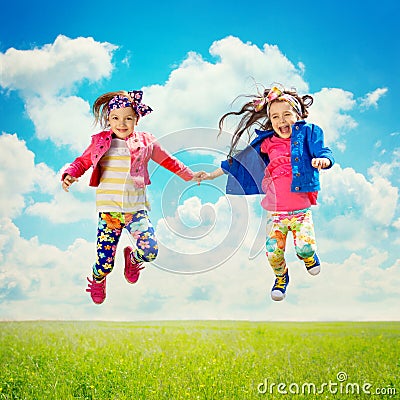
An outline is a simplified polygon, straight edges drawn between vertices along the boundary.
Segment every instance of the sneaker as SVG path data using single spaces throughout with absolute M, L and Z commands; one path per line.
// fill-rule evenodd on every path
M 286 270 L 286 273 L 282 276 L 277 276 L 273 287 L 271 291 L 271 298 L 275 301 L 280 301 L 284 299 L 286 294 L 286 289 L 289 282 L 289 277 L 288 270 Z
M 89 292 L 93 301 L 95 304 L 99 304 L 103 303 L 106 297 L 106 278 L 104 278 L 101 282 L 97 282 L 95 279 L 91 280 L 87 277 L 88 283 L 89 281 L 88 287 L 85 292 Z
M 140 274 L 140 270 L 144 269 L 144 268 L 140 262 L 133 262 L 131 257 L 132 249 L 132 248 L 128 246 L 124 250 L 125 266 L 124 271 L 124 275 L 127 282 L 133 284 L 137 282 L 139 278 Z
M 320 262 L 318 257 L 316 253 L 315 252 L 313 256 L 306 259 L 303 259 L 304 262 L 307 270 L 311 275 L 316 275 L 320 273 Z

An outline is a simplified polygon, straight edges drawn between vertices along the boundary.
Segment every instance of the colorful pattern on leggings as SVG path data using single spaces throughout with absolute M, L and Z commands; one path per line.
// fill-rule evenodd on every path
M 290 212 L 268 212 L 266 248 L 268 260 L 276 276 L 281 276 L 285 273 L 286 263 L 284 255 L 285 251 L 288 232 L 292 231 L 296 254 L 301 260 L 313 256 L 316 250 L 316 241 L 311 209 L 307 209 Z
M 97 240 L 97 258 L 96 262 L 93 266 L 93 278 L 100 281 L 114 269 L 115 256 L 117 247 L 123 228 L 126 228 L 136 242 L 136 250 L 134 250 L 133 257 L 137 262 L 152 262 L 157 256 L 158 250 L 158 246 L 153 227 L 145 210 L 143 210 L 133 213 L 110 212 L 110 213 L 103 212 L 99 213 Z

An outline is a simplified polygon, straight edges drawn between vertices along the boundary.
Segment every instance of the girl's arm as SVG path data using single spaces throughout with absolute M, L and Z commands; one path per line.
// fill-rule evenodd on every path
M 222 168 L 219 168 L 210 173 L 204 172 L 201 177 L 202 180 L 212 180 L 222 175 L 224 175 L 224 172 Z
M 83 175 L 92 165 L 91 156 L 92 148 L 91 144 L 84 152 L 81 156 L 77 157 L 63 173 L 61 178 L 62 182 L 62 186 L 65 191 L 67 191 L 73 182 L 77 181 L 79 177 Z
M 319 169 L 317 170 L 326 169 L 332 167 L 334 163 L 334 158 L 332 152 L 328 147 L 324 146 L 324 135 L 322 129 L 316 125 L 312 125 L 311 133 L 309 136 L 309 147 L 313 158 L 311 162 L 313 167 Z
M 170 154 L 164 149 L 162 147 L 157 141 L 153 141 L 153 151 L 151 157 L 154 161 L 163 167 L 181 177 L 183 180 L 188 181 L 192 180 L 195 176 L 192 170 L 176 158 Z

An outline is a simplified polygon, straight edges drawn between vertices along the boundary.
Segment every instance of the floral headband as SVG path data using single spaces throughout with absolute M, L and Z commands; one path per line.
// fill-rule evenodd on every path
M 141 117 L 146 115 L 153 111 L 150 107 L 140 102 L 142 101 L 143 91 L 128 91 L 128 95 L 132 98 L 132 102 L 128 97 L 121 95 L 116 95 L 109 101 L 108 105 L 107 116 L 109 116 L 111 110 L 128 107 L 132 107 L 135 112 Z
M 278 87 L 274 86 L 270 90 L 267 95 L 253 101 L 254 109 L 257 112 L 261 111 L 267 104 L 267 114 L 269 117 L 269 111 L 270 105 L 274 100 L 285 101 L 292 106 L 292 107 L 301 118 L 302 114 L 302 108 L 300 103 L 295 97 L 285 93 Z

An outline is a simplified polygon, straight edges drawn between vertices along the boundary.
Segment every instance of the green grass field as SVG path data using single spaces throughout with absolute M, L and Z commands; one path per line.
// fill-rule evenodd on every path
M 58 400 L 77 399 L 157 399 L 227 399 L 232 400 L 274 398 L 317 399 L 400 398 L 400 322 L 372 323 L 283 323 L 208 321 L 187 321 L 181 322 L 119 323 L 107 322 L 0 322 L 0 358 L 1 364 L 0 399 Z

